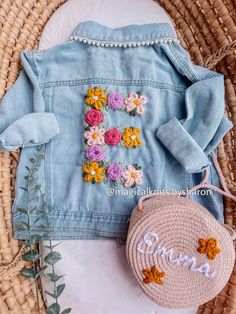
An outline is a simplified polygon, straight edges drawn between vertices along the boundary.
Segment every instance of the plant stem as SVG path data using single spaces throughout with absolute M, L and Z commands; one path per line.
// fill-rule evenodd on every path
M 48 232 L 49 237 L 49 241 L 50 253 L 54 252 L 53 251 L 53 247 L 52 242 L 50 235 L 50 225 L 48 217 L 48 215 L 46 212 L 46 222 L 49 229 L 49 234 Z M 47 209 L 47 202 L 44 198 L 44 196 L 40 187 L 39 189 L 43 202 L 43 209 Z M 57 286 L 55 281 L 53 281 L 54 291 L 56 296 L 56 292 Z M 55 269 L 54 265 L 51 265 L 52 269 L 52 273 L 54 277 L 56 273 L 55 274 Z M 56 304 L 58 304 L 58 297 L 56 297 Z
M 31 227 L 30 229 L 31 223 L 30 216 L 29 199 L 30 201 L 29 194 L 29 179 L 28 177 L 27 184 L 27 209 L 28 215 L 27 213 L 28 221 L 28 227 L 29 241 L 30 251 L 32 255 L 33 249 L 31 241 Z M 34 280 L 35 284 L 36 291 L 37 305 L 37 309 L 39 314 L 40 314 L 39 296 L 38 282 L 37 278 Z M 34 260 L 33 263 L 33 268 L 36 275 L 37 271 L 36 265 Z M 30 170 L 29 177 L 33 176 L 32 175 L 32 172 L 34 168 L 34 165 L 33 165 Z

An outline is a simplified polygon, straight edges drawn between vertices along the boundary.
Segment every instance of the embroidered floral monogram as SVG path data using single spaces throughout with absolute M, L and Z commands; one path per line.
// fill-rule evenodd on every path
M 99 183 L 111 181 L 112 183 L 121 184 L 127 188 L 138 186 L 142 184 L 143 172 L 140 166 L 136 164 L 127 165 L 122 165 L 117 162 L 105 161 L 106 155 L 105 147 L 108 146 L 124 147 L 128 149 L 141 147 L 142 143 L 140 136 L 141 132 L 139 128 L 129 127 L 123 129 L 115 128 L 107 129 L 104 124 L 106 115 L 103 111 L 105 105 L 106 111 L 110 109 L 116 110 L 122 109 L 134 115 L 136 114 L 134 113 L 143 114 L 144 111 L 142 105 L 146 103 L 147 98 L 139 93 L 131 92 L 128 97 L 124 98 L 121 94 L 114 92 L 109 92 L 107 98 L 105 89 L 95 87 L 89 88 L 85 97 L 86 105 L 94 108 L 85 112 L 84 121 L 84 139 L 85 143 L 83 148 L 85 151 L 85 163 L 82 168 L 83 172 L 82 174 L 85 182 Z

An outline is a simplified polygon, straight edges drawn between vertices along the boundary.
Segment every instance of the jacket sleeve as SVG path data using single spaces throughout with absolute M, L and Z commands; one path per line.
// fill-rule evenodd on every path
M 174 117 L 166 123 L 160 126 L 157 131 L 157 137 L 184 168 L 189 173 L 199 172 L 205 169 L 209 164 L 208 156 L 217 146 L 227 131 L 232 127 L 232 123 L 224 116 L 224 80 L 222 75 L 192 64 L 186 52 L 177 44 L 165 48 L 168 56 L 181 75 L 183 75 L 189 79 L 191 83 L 187 89 L 185 94 L 186 118 L 180 121 Z
M 5 95 L 0 104 L 0 151 L 7 151 L 14 150 L 19 147 L 28 147 L 42 144 L 47 142 L 59 133 L 59 128 L 58 123 L 54 114 L 49 112 L 45 112 L 45 104 L 36 75 L 37 71 L 33 58 L 33 54 L 27 53 L 22 53 L 21 58 L 23 69 L 15 83 Z

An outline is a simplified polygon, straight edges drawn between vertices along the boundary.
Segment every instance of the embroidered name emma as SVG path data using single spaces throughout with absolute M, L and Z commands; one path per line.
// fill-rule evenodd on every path
M 202 273 L 205 277 L 213 278 L 215 274 L 215 271 L 210 271 L 210 266 L 208 263 L 204 263 L 199 265 L 197 265 L 197 261 L 195 256 L 190 256 L 179 253 L 175 254 L 174 249 L 170 247 L 158 246 L 158 242 L 159 238 L 157 233 L 153 232 L 147 232 L 144 236 L 142 242 L 141 240 L 138 244 L 137 249 L 141 254 L 148 255 L 159 256 L 167 259 L 170 263 L 174 265 L 189 266 L 190 271 L 194 272 L 198 272 Z

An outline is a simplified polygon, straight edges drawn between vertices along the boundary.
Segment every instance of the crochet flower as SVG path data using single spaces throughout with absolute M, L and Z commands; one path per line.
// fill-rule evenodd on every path
M 142 183 L 143 171 L 139 168 L 141 167 L 134 167 L 134 165 L 128 165 L 126 169 L 126 170 L 123 171 L 124 185 L 124 186 L 128 188 L 129 187 L 133 187 L 136 185 L 142 185 Z
M 155 283 L 159 285 L 162 285 L 164 282 L 162 278 L 167 274 L 164 272 L 160 272 L 155 265 L 150 269 L 152 270 L 146 269 L 142 270 L 142 272 L 145 277 L 143 280 L 144 283 L 147 284 L 154 282 Z
M 200 238 L 198 242 L 199 242 L 199 246 L 197 250 L 198 252 L 202 254 L 206 254 L 208 259 L 212 260 L 215 259 L 216 255 L 220 253 L 221 251 L 217 244 L 217 240 L 214 238 L 210 238 L 206 240 L 201 238 Z
M 139 93 L 133 92 L 131 92 L 128 97 L 125 98 L 124 102 L 126 109 L 126 111 L 134 114 L 136 113 L 141 115 L 145 112 L 144 111 L 143 105 L 146 104 L 147 100 L 147 97 L 143 95 L 139 95 Z
M 86 151 L 86 155 L 87 159 L 89 159 L 91 161 L 102 161 L 104 159 L 105 155 L 104 149 L 101 146 L 97 145 L 93 145 L 89 147 L 88 147 Z
M 115 162 L 113 163 L 112 163 L 108 166 L 107 171 L 107 177 L 112 181 L 116 181 L 121 178 L 123 171 L 123 170 L 120 164 Z
M 104 119 L 104 117 L 102 113 L 98 110 L 94 109 L 92 109 L 88 111 L 85 116 L 85 122 L 89 124 L 91 126 L 96 126 L 100 124 Z
M 102 182 L 104 178 L 105 170 L 102 166 L 101 168 L 97 162 L 91 162 L 91 163 L 84 164 L 82 168 L 83 172 L 83 177 L 84 181 L 89 182 L 91 181 L 93 183 L 100 183 Z
M 85 132 L 84 135 L 84 137 L 87 141 L 87 143 L 89 146 L 97 144 L 99 145 L 104 144 L 104 138 L 105 130 L 104 128 L 100 128 L 97 126 L 92 126 L 94 127 L 90 127 L 90 130 Z
M 124 141 L 126 149 L 127 148 L 131 148 L 140 147 L 142 144 L 142 142 L 140 138 L 139 137 L 140 133 L 140 129 L 138 128 L 125 128 L 122 136 L 122 140 Z
M 119 130 L 115 128 L 108 130 L 105 134 L 105 143 L 112 146 L 116 146 L 121 140 L 121 134 Z
M 123 96 L 118 93 L 113 92 L 108 95 L 108 97 L 107 102 L 109 107 L 113 109 L 119 109 L 123 106 L 124 100 Z
M 98 110 L 101 110 L 106 101 L 106 97 L 105 92 L 104 90 L 100 88 L 95 87 L 93 88 L 89 88 L 87 92 L 87 94 L 85 98 L 85 101 L 87 105 L 93 107 Z

